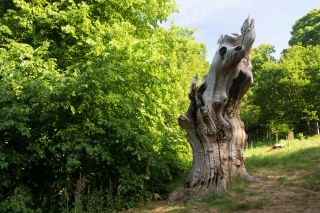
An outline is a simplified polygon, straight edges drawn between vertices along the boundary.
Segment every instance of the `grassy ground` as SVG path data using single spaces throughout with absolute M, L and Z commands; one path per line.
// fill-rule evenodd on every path
M 166 201 L 155 201 L 141 207 L 129 210 L 128 212 L 142 212 L 146 213 L 157 212 L 188 212 L 192 213 L 201 212 L 222 212 L 286 212 L 320 212 L 320 135 L 303 140 L 280 141 L 287 146 L 282 149 L 269 151 L 273 144 L 258 143 L 254 144 L 254 148 L 250 148 L 246 150 L 246 160 L 247 170 L 253 175 L 261 178 L 263 181 L 259 183 L 248 183 L 242 180 L 237 180 L 230 184 L 228 191 L 222 197 L 213 197 L 200 202 L 194 202 L 182 203 L 174 205 L 168 205 Z

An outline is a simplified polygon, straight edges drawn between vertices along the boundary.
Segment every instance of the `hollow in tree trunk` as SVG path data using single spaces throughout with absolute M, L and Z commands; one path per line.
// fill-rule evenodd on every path
M 200 200 L 206 198 L 207 196 L 220 194 L 225 191 L 228 183 L 236 177 L 240 177 L 250 180 L 255 180 L 255 178 L 249 175 L 246 170 L 244 160 L 244 150 L 247 138 L 244 128 L 244 124 L 241 120 L 239 110 L 241 99 L 251 86 L 253 82 L 252 69 L 250 57 L 250 51 L 255 38 L 254 21 L 250 17 L 246 19 L 241 28 L 241 34 L 221 35 L 218 44 L 219 46 L 213 59 L 208 75 L 204 77 L 202 82 L 199 87 L 196 86 L 197 74 L 193 79 L 191 84 L 189 96 L 191 102 L 187 114 L 180 116 L 178 120 L 181 127 L 186 130 L 189 142 L 192 148 L 193 159 L 191 171 L 184 187 L 176 189 L 169 197 L 169 202 L 173 202 L 191 200 Z

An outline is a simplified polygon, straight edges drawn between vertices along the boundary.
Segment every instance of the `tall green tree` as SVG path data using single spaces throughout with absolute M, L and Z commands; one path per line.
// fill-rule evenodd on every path
M 241 106 L 241 117 L 244 121 L 249 138 L 249 140 L 257 139 L 259 136 L 259 132 L 263 133 L 265 128 L 265 124 L 261 117 L 261 113 L 259 105 L 255 103 L 256 91 L 259 87 L 260 83 L 264 77 L 264 73 L 263 67 L 265 63 L 272 63 L 276 62 L 273 56 L 275 49 L 273 45 L 267 44 L 260 44 L 257 48 L 253 48 L 251 52 L 251 56 L 253 77 L 253 85 L 251 89 L 247 92 L 242 101 Z
M 262 133 L 268 131 L 278 135 L 282 133 L 284 137 L 290 131 L 307 133 L 311 133 L 308 124 L 319 120 L 319 107 L 320 103 L 317 93 L 319 89 L 320 49 L 318 45 L 305 47 L 296 45 L 288 49 L 281 57 L 278 62 L 269 57 L 260 57 L 264 51 L 259 48 L 255 49 L 253 56 L 253 67 L 259 70 L 254 71 L 258 74 L 250 95 L 247 97 L 246 102 L 243 107 L 243 113 L 245 122 L 248 126 L 249 132 L 257 129 Z M 256 59 L 261 59 L 257 65 Z
M 148 193 L 165 191 L 164 185 L 182 170 L 180 149 L 187 151 L 184 137 L 177 125 L 176 119 L 185 109 L 188 102 L 185 89 L 195 72 L 205 72 L 208 66 L 205 60 L 205 50 L 203 45 L 195 42 L 192 31 L 173 26 L 169 30 L 159 27 L 159 23 L 167 18 L 169 14 L 175 10 L 175 6 L 171 0 L 127 0 L 123 1 L 77 0 L 59 0 L 55 1 L 39 0 L 7 0 L 1 4 L 0 25 L 0 96 L 0 133 L 1 137 L 0 152 L 0 210 L 6 212 L 24 212 L 42 210 L 60 211 L 71 206 L 74 199 L 74 191 L 84 195 L 83 202 L 87 202 L 84 208 L 89 208 L 90 195 L 87 190 L 102 190 L 103 207 L 124 207 L 147 198 Z M 79 189 L 78 185 L 79 181 L 85 183 L 85 191 Z
M 311 134 L 312 124 L 319 120 L 319 104 L 318 96 L 309 94 L 317 94 L 319 84 L 318 76 L 319 66 L 320 16 L 320 9 L 314 9 L 296 21 L 292 28 L 291 37 L 289 43 L 291 47 L 283 51 L 280 60 L 276 61 L 272 56 L 275 51 L 274 46 L 263 44 L 252 50 L 252 60 L 254 80 L 253 88 L 249 91 L 244 99 L 242 106 L 242 115 L 247 127 L 249 134 L 254 135 L 254 132 L 260 132 L 259 138 L 264 136 L 266 132 L 270 132 L 276 135 L 283 133 L 284 137 L 289 131 L 300 132 Z
M 291 39 L 289 41 L 289 45 L 292 46 L 296 45 L 299 43 L 303 46 L 312 45 L 316 45 L 320 44 L 320 9 L 318 8 L 312 10 L 301 18 L 297 20 L 293 26 L 292 27 L 291 35 L 292 35 Z

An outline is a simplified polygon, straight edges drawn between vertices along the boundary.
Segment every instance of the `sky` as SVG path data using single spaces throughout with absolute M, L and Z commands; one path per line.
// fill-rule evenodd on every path
M 320 0 L 176 0 L 179 11 L 179 13 L 175 13 L 170 16 L 167 22 L 163 24 L 167 28 L 172 21 L 176 25 L 196 30 L 195 36 L 197 41 L 205 44 L 207 49 L 207 60 L 211 62 L 217 47 L 217 41 L 221 34 L 239 33 L 241 25 L 248 15 L 255 19 L 256 41 L 255 39 L 254 47 L 258 46 L 262 43 L 272 44 L 276 50 L 275 57 L 279 58 L 281 51 L 288 47 L 288 42 L 291 37 L 290 31 L 295 21 L 303 16 L 311 10 L 315 8 L 320 8 Z

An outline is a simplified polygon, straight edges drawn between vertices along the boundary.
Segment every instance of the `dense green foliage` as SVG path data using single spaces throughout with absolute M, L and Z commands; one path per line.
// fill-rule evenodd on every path
M 316 122 L 319 122 L 320 116 L 320 97 L 318 94 L 320 90 L 320 47 L 319 32 L 320 14 L 318 9 L 314 9 L 306 15 L 297 21 L 293 28 L 293 36 L 289 42 L 292 46 L 283 52 L 280 59 L 276 61 L 272 54 L 276 51 L 272 45 L 263 44 L 252 50 L 252 59 L 254 79 L 254 84 L 251 90 L 246 96 L 242 105 L 242 117 L 246 124 L 249 137 L 255 135 L 250 139 L 263 138 L 272 135 L 278 140 L 278 136 L 286 137 L 289 132 L 302 135 L 305 134 L 314 134 Z
M 167 183 L 187 169 L 186 159 L 190 158 L 189 149 L 183 133 L 178 127 L 176 117 L 186 111 L 188 103 L 187 94 L 190 81 L 196 72 L 200 72 L 200 76 L 207 72 L 208 64 L 205 60 L 205 47 L 194 40 L 193 31 L 173 26 L 168 30 L 159 26 L 175 9 L 174 1 L 167 0 L 1 0 L 0 5 L 0 194 L 0 212 L 60 212 L 75 209 L 79 211 L 106 211 L 111 208 L 119 209 L 150 198 L 152 193 L 167 193 Z M 253 50 L 252 59 L 255 82 L 242 104 L 242 115 L 249 133 L 259 130 L 262 134 L 269 130 L 273 135 L 286 134 L 290 131 L 307 133 L 311 128 L 307 125 L 320 119 L 320 98 L 317 94 L 320 88 L 319 10 L 313 10 L 294 25 L 290 47 L 282 55 L 279 61 L 272 57 L 273 46 L 264 44 Z
M 320 113 L 320 101 L 318 93 L 320 89 L 320 45 L 303 47 L 301 46 L 294 46 L 286 50 L 286 53 L 282 55 L 279 61 L 274 60 L 270 54 L 272 54 L 272 46 L 268 45 L 262 45 L 254 50 L 252 60 L 253 62 L 255 81 L 253 88 L 247 95 L 242 107 L 243 118 L 248 127 L 248 131 L 257 131 L 261 133 L 259 137 L 266 137 L 266 132 L 270 132 L 277 137 L 279 133 L 284 136 L 292 131 L 296 133 L 312 134 L 316 120 L 319 121 Z
M 257 141 L 252 148 L 248 148 L 245 153 L 246 161 L 246 167 L 251 174 L 263 180 L 257 183 L 246 181 L 242 179 L 235 179 L 229 184 L 227 192 L 220 196 L 213 196 L 201 201 L 194 201 L 172 205 L 165 204 L 164 202 L 155 202 L 145 207 L 133 210 L 132 212 L 140 212 L 151 213 L 156 212 L 160 209 L 164 212 L 213 212 L 226 213 L 274 211 L 279 212 L 287 211 L 294 212 L 303 212 L 310 211 L 317 212 L 320 206 L 319 200 L 320 184 L 320 167 L 319 163 L 320 155 L 320 135 L 300 140 L 281 140 L 280 142 L 286 145 L 285 148 L 269 151 L 273 144 L 274 146 L 274 141 Z
M 311 45 L 316 45 L 320 43 L 320 9 L 313 9 L 307 14 L 298 20 L 296 22 L 293 26 L 292 29 L 291 33 L 292 37 L 289 41 L 289 45 L 291 46 L 296 45 L 299 43 L 304 46 Z
M 82 208 L 87 211 L 91 208 L 121 208 L 146 199 L 154 192 L 160 193 L 165 191 L 166 183 L 186 168 L 182 161 L 183 154 L 188 152 L 183 133 L 179 130 L 176 120 L 177 116 L 185 111 L 188 103 L 186 89 L 195 72 L 203 72 L 207 70 L 204 46 L 194 41 L 193 32 L 173 26 L 168 30 L 158 26 L 175 8 L 171 0 L 113 0 L 109 1 L 97 0 L 6 0 L 0 2 L 0 114 L 0 211 L 4 212 L 67 211 L 73 208 Z M 80 192 L 76 184 L 79 180 L 85 183 L 85 190 L 81 190 L 76 203 L 74 191 Z

